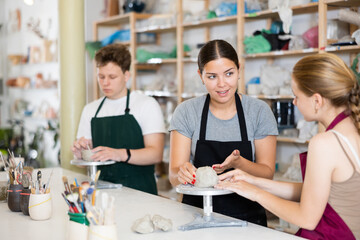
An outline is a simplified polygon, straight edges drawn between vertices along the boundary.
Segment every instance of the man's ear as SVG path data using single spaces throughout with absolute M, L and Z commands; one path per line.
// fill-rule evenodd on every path
M 124 74 L 125 78 L 125 82 L 126 82 L 130 79 L 131 73 L 130 75 L 130 71 L 127 70 L 127 72 L 126 70 Z

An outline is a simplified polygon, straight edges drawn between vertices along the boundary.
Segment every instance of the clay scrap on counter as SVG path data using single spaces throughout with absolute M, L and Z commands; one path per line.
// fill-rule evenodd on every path
M 159 215 L 155 215 L 151 218 L 152 217 L 148 214 L 141 218 L 136 220 L 133 225 L 132 228 L 133 231 L 138 233 L 145 234 L 154 232 L 156 229 L 160 229 L 163 231 L 170 231 L 172 228 L 172 223 L 171 219 L 167 219 Z

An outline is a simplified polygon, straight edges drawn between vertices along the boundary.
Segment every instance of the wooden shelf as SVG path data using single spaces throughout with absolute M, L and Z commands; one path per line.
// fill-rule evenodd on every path
M 268 9 L 270 10 L 259 11 L 259 12 L 245 14 L 245 20 L 255 20 L 271 18 L 279 18 L 278 12 L 279 11 L 275 9 L 273 10 Z M 293 15 L 306 14 L 310 13 L 314 13 L 318 11 L 318 2 L 312 2 L 314 3 L 305 4 L 291 7 L 291 8 L 293 11 Z
M 247 95 L 254 98 L 256 98 L 266 100 L 290 100 L 294 99 L 294 96 L 290 95 Z
M 163 58 L 153 58 L 148 60 L 146 61 L 148 62 L 140 62 L 136 61 L 135 64 L 140 65 L 150 65 L 167 64 L 172 64 L 177 63 L 177 59 L 175 58 L 161 59 Z
M 132 15 L 137 19 L 145 19 L 150 17 L 154 15 L 150 14 L 145 14 L 139 13 L 132 12 L 128 13 L 120 15 L 112 16 L 102 20 L 94 22 L 94 25 L 101 26 L 114 27 L 117 25 L 125 24 L 129 24 L 130 23 L 130 19 Z
M 298 55 L 304 55 L 317 53 L 319 51 L 318 48 L 307 48 L 309 49 L 295 50 L 284 50 L 267 52 L 263 53 L 249 54 L 245 54 L 244 57 L 247 58 L 258 58 L 277 57 L 295 56 Z
M 23 91 L 56 91 L 59 89 L 54 87 L 46 88 L 38 88 L 30 87 L 26 88 L 20 87 L 14 87 L 8 86 L 8 88 L 12 90 Z
M 360 1 L 358 0 L 324 0 L 325 3 L 330 6 L 345 7 L 359 7 L 360 5 Z
M 177 97 L 176 93 L 174 93 L 166 91 L 154 90 L 155 91 L 151 90 L 137 90 L 137 91 L 142 93 L 148 96 L 159 97 L 171 97 L 169 98 Z
M 195 58 L 184 58 L 181 60 L 185 63 L 197 63 L 197 60 L 199 59 Z
M 202 96 L 208 93 L 204 92 L 201 92 L 199 93 L 182 93 L 181 96 L 183 99 L 190 98 L 192 98 Z
M 156 33 L 169 32 L 176 31 L 176 26 L 172 26 L 174 25 L 170 26 L 157 26 L 144 28 L 136 29 L 136 33 Z
M 325 51 L 328 52 L 349 52 L 351 53 L 360 52 L 360 45 L 350 45 L 348 46 L 329 46 L 325 48 Z
M 237 18 L 236 14 L 235 16 L 222 17 L 209 19 L 204 20 L 200 21 L 195 21 L 191 23 L 184 23 L 181 25 L 185 28 L 196 28 L 209 27 L 217 25 L 221 25 L 225 24 L 234 23 L 235 25 Z

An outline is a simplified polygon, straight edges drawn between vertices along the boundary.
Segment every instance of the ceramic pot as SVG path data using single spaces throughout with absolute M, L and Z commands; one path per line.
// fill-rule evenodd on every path
M 29 203 L 29 213 L 30 217 L 34 220 L 46 220 L 50 218 L 52 214 L 52 206 L 51 195 L 52 194 L 49 193 L 45 194 L 30 194 Z
M 68 224 L 68 235 L 67 239 L 70 240 L 88 240 L 89 222 L 86 216 L 86 213 L 74 213 L 68 212 L 68 214 L 70 218 Z
M 16 184 L 11 184 L 9 185 L 8 194 L 8 198 L 7 196 L 8 202 L 8 206 L 11 211 L 15 212 L 19 212 L 21 211 L 20 204 L 20 193 L 22 192 L 23 188 L 23 186 L 19 184 L 15 185 Z
M 23 189 L 23 190 L 20 194 L 20 206 L 21 210 L 24 215 L 29 215 L 29 209 L 28 209 L 30 194 L 31 194 L 31 190 L 29 189 Z
M 88 239 L 91 240 L 100 240 L 104 239 L 113 240 L 119 239 L 117 237 L 117 234 L 116 225 L 90 225 Z

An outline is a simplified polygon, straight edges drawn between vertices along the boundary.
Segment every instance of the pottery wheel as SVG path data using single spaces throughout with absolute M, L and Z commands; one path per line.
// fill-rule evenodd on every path
M 97 166 L 111 165 L 112 164 L 117 163 L 113 160 L 110 160 L 102 162 L 98 161 L 87 161 L 80 159 L 75 159 L 70 161 L 70 162 L 72 165 L 81 166 L 87 166 L 88 168 L 88 176 L 90 177 L 91 181 L 91 182 L 95 182 L 95 178 L 97 170 Z M 122 184 L 107 183 L 107 182 L 98 181 L 97 184 L 96 188 L 101 189 L 117 189 L 122 187 Z
M 203 216 L 197 215 L 193 221 L 187 224 L 181 226 L 177 229 L 184 231 L 202 228 L 221 227 L 233 227 L 238 226 L 243 227 L 247 226 L 247 222 L 242 220 L 235 219 L 231 219 L 227 217 L 213 216 L 212 212 L 213 208 L 212 200 L 212 196 L 231 194 L 234 192 L 227 190 L 211 188 L 199 188 L 189 184 L 185 185 L 181 184 L 176 187 L 176 192 L 189 195 L 199 196 L 203 196 Z

